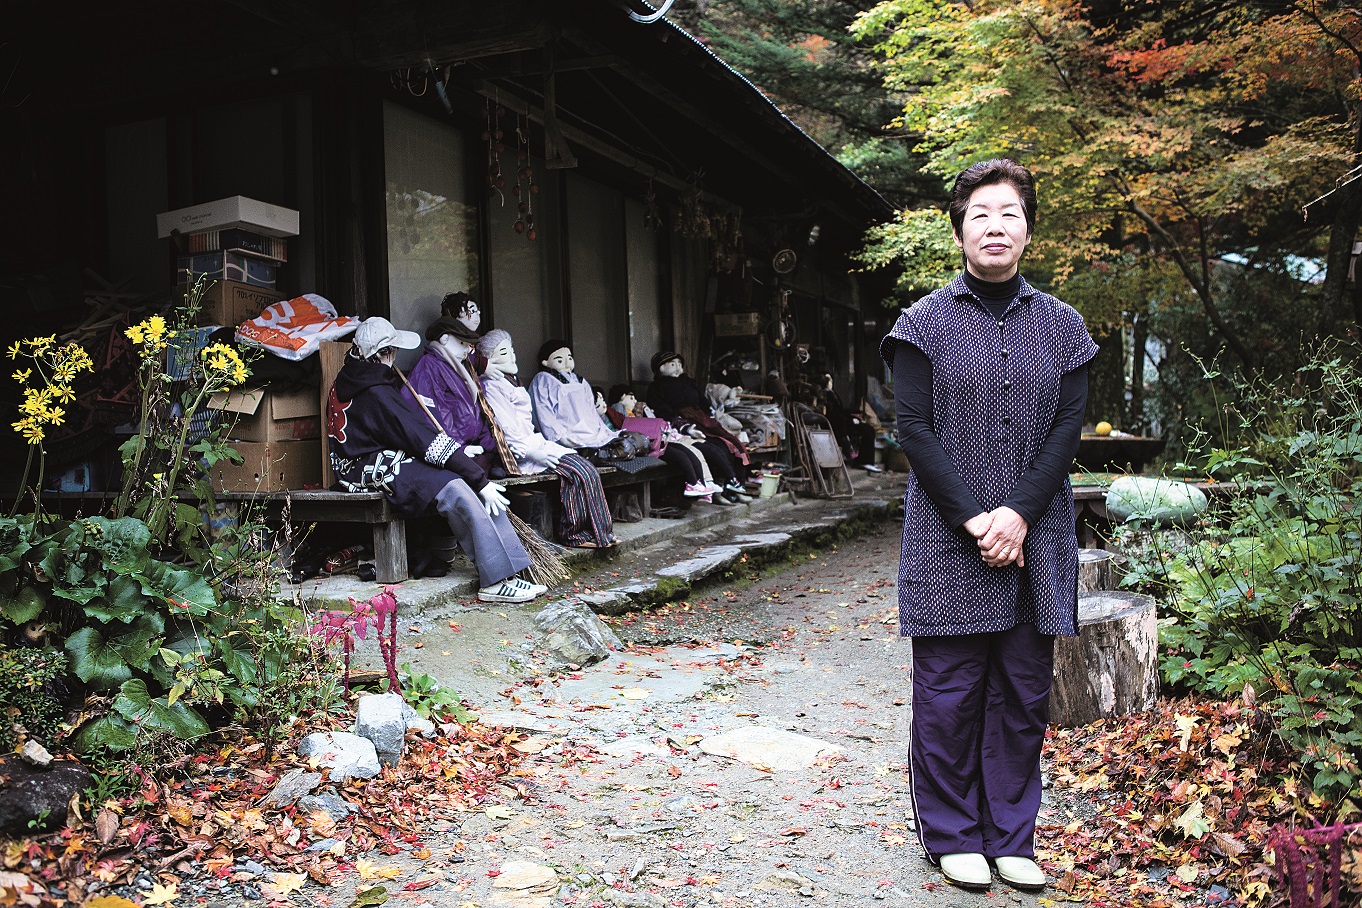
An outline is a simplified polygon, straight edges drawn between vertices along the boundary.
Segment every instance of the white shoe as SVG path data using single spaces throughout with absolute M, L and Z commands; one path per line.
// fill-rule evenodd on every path
M 537 584 L 519 577 L 511 577 L 510 581 L 530 591 L 536 597 L 547 592 L 549 587 L 545 585 Z
M 711 481 L 706 481 L 701 483 L 708 494 L 717 494 L 724 491 L 724 487 Z
M 1033 859 L 1017 856 L 1003 856 L 994 859 L 994 865 L 1000 878 L 1014 887 L 1022 889 L 1040 889 L 1045 887 L 1047 882 L 1045 875 Z
M 534 599 L 536 595 L 517 578 L 509 578 L 480 589 L 478 593 L 478 599 L 483 602 L 500 603 L 523 603 Z
M 685 485 L 683 495 L 689 497 L 703 497 L 710 494 L 713 490 L 707 488 L 701 483 L 698 482 Z
M 948 881 L 957 886 L 968 888 L 987 888 L 992 884 L 992 877 L 987 859 L 980 853 L 955 853 L 942 855 L 939 862 L 941 871 Z

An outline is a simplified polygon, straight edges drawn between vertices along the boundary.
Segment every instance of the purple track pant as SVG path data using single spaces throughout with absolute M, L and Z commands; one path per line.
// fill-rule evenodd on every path
M 1027 622 L 1002 632 L 913 638 L 913 712 L 910 739 L 912 793 L 920 843 L 933 863 L 946 853 L 981 853 L 988 857 L 1034 855 L 1034 833 L 1041 796 L 1040 757 L 1047 720 L 1052 677 L 1053 637 L 1040 634 Z

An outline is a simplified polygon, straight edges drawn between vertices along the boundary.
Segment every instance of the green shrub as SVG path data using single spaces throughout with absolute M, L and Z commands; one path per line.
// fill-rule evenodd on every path
M 60 650 L 50 647 L 0 649 L 0 752 L 12 752 L 19 743 L 21 733 L 49 748 L 56 739 L 64 716 L 63 698 L 67 659 Z
M 1277 733 L 1298 755 L 1316 793 L 1333 801 L 1339 813 L 1353 812 L 1362 777 L 1362 490 L 1362 375 L 1355 350 L 1326 349 L 1298 372 L 1287 388 L 1255 384 L 1241 386 L 1238 400 L 1222 408 L 1226 421 L 1218 437 L 1234 439 L 1233 446 L 1198 445 L 1191 465 L 1195 473 L 1235 484 L 1221 500 L 1215 516 L 1185 538 L 1183 546 L 1152 545 L 1126 583 L 1154 586 L 1163 596 L 1167 615 L 1161 622 L 1162 674 L 1169 684 L 1230 697 L 1250 692 L 1273 716 Z

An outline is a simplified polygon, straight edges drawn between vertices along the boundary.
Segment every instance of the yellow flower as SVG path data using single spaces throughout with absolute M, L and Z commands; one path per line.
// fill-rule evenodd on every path
M 125 335 L 136 344 L 142 344 L 144 341 L 144 326 L 140 324 L 128 327 L 125 331 Z
M 228 361 L 225 355 L 218 353 L 209 358 L 208 364 L 215 370 L 221 372 L 227 371 L 228 367 Z
M 12 376 L 14 380 L 22 384 L 28 381 L 32 373 L 32 369 L 25 369 L 21 370 L 16 370 Z
M 68 403 L 75 399 L 75 394 L 72 388 L 67 385 L 53 385 L 51 388 L 53 396 L 59 401 L 63 403 Z
M 144 322 L 147 335 L 152 340 L 159 340 L 166 335 L 166 329 L 167 327 L 165 319 L 159 315 L 153 315 Z
M 46 410 L 51 394 L 50 389 L 46 388 L 41 389 L 25 388 L 24 393 L 24 400 L 20 407 L 21 412 L 34 417 L 39 416 Z
M 34 418 L 30 417 L 12 424 L 16 431 L 24 435 L 29 444 L 40 444 L 43 438 L 43 432 L 40 424 Z
M 238 362 L 234 367 L 233 374 L 233 379 L 236 384 L 244 382 L 247 376 L 247 371 L 243 363 Z
M 15 359 L 19 354 L 21 350 L 21 342 L 16 340 L 8 349 L 8 355 L 11 360 Z
M 47 422 L 53 425 L 61 425 L 64 419 L 65 411 L 59 407 L 52 407 L 45 414 Z
M 55 334 L 44 337 L 38 337 L 26 340 L 25 343 L 29 345 L 35 355 L 41 354 L 47 350 L 55 343 L 56 338 Z

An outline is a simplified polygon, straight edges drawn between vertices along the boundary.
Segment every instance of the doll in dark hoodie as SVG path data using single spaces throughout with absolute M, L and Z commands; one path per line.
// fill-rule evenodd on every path
M 666 419 L 679 431 L 697 440 L 697 445 L 711 469 L 715 481 L 723 486 L 722 497 L 733 503 L 752 500 L 744 492 L 741 474 L 745 474 L 749 459 L 743 444 L 715 420 L 696 380 L 684 374 L 684 362 L 679 353 L 668 351 L 653 355 L 651 362 L 654 379 L 648 390 L 647 403 L 659 417 Z
M 489 481 L 481 467 L 462 450 L 463 446 L 438 429 L 418 406 L 402 395 L 403 378 L 392 365 L 397 349 L 416 349 L 422 341 L 415 332 L 397 330 L 387 319 L 376 317 L 365 320 L 355 333 L 353 344 L 329 394 L 327 416 L 331 463 L 340 487 L 348 491 L 382 490 L 403 518 L 414 518 L 432 505 L 447 522 L 463 551 L 476 564 L 480 579 L 480 601 L 525 603 L 548 589 L 515 576 L 530 566 L 529 558 L 507 516 L 508 500 L 501 485 Z

